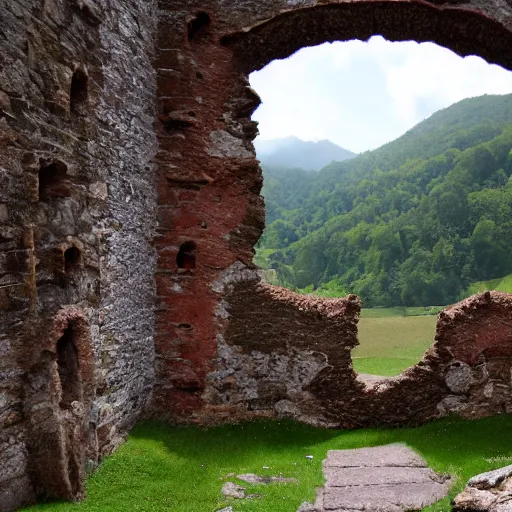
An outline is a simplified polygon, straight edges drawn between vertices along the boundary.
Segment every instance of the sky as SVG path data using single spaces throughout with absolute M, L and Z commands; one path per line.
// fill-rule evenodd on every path
M 327 139 L 356 153 L 375 148 L 398 137 L 433 113 L 465 98 L 489 94 L 512 94 L 512 73 L 496 65 L 490 65 L 478 56 L 462 58 L 449 50 L 431 43 L 401 42 L 392 43 L 376 35 L 367 42 L 358 41 L 336 42 L 302 49 L 287 59 L 274 61 L 261 70 L 250 75 L 251 85 L 261 97 L 262 103 L 251 118 L 259 122 L 260 139 L 274 139 L 293 135 L 307 141 Z

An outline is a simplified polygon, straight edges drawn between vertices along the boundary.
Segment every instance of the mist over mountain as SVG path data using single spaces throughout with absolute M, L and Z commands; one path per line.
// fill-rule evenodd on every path
M 328 140 L 324 140 L 316 142 L 306 142 L 294 136 L 270 140 L 256 140 L 254 144 L 256 149 L 257 155 L 263 166 L 279 167 L 286 168 L 301 168 L 309 171 L 313 170 L 318 171 L 333 161 L 342 161 L 354 158 L 356 154 L 335 144 Z

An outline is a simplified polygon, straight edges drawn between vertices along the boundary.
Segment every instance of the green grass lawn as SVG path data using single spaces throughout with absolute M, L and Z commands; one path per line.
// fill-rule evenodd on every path
M 470 476 L 512 463 L 512 416 L 503 416 L 470 422 L 457 419 L 446 419 L 418 428 L 408 428 L 392 430 L 366 429 L 355 431 L 337 431 L 315 428 L 290 422 L 258 422 L 204 429 L 193 427 L 172 427 L 159 423 L 141 424 L 133 430 L 126 444 L 103 462 L 99 470 L 88 479 L 87 486 L 88 498 L 80 504 L 47 504 L 30 507 L 30 511 L 83 512 L 124 512 L 128 511 L 161 512 L 212 512 L 231 504 L 235 512 L 295 512 L 302 501 L 314 499 L 315 487 L 323 484 L 321 463 L 328 450 L 374 446 L 395 442 L 404 442 L 423 455 L 434 470 L 456 476 L 450 498 L 461 490 Z M 248 472 L 264 475 L 280 475 L 297 478 L 298 484 L 278 484 L 250 486 L 241 482 L 251 492 L 262 496 L 251 500 L 229 500 L 222 497 L 220 491 L 229 474 L 239 474 Z M 433 512 L 445 512 L 450 510 L 448 498 L 425 510 Z M 305 459 L 305 455 L 314 455 L 312 460 Z
M 387 314 L 373 316 L 376 311 L 383 313 L 379 308 L 375 310 L 363 310 L 358 328 L 358 337 L 360 345 L 352 351 L 354 369 L 358 372 L 386 376 L 397 375 L 407 368 L 417 363 L 421 358 L 427 348 L 433 343 L 434 339 L 437 317 L 432 315 L 416 316 L 391 316 Z

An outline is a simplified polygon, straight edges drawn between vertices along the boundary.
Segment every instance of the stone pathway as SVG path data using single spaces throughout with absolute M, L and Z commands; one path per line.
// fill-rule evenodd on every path
M 331 450 L 324 461 L 323 470 L 326 481 L 325 487 L 318 490 L 315 504 L 304 504 L 299 508 L 299 512 L 399 512 L 417 510 L 434 503 L 447 495 L 450 487 L 450 478 L 433 472 L 421 457 L 403 444 L 392 444 L 378 447 L 347 450 Z

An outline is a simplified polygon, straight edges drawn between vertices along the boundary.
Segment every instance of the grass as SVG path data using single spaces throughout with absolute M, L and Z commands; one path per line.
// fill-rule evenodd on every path
M 465 292 L 465 296 L 469 296 L 473 294 L 482 292 L 490 290 L 500 291 L 501 292 L 512 293 L 512 274 L 507 275 L 507 276 L 500 278 L 472 283 Z
M 363 310 L 358 329 L 358 337 L 360 345 L 352 351 L 352 356 L 354 368 L 357 372 L 377 375 L 390 376 L 397 375 L 407 368 L 417 363 L 421 358 L 427 348 L 433 343 L 437 318 L 436 316 L 378 316 L 374 317 L 367 314 L 368 310 Z
M 27 509 L 33 511 L 72 512 L 165 512 L 212 512 L 232 504 L 234 512 L 295 512 L 302 501 L 313 500 L 316 486 L 323 485 L 321 462 L 329 449 L 341 449 L 380 445 L 395 442 L 404 442 L 423 455 L 434 470 L 455 475 L 454 484 L 449 497 L 426 509 L 431 512 L 445 512 L 450 510 L 449 499 L 461 490 L 470 476 L 512 463 L 512 416 L 504 415 L 475 421 L 466 421 L 459 419 L 444 419 L 419 428 L 387 429 L 365 429 L 354 431 L 336 431 L 316 428 L 289 422 L 275 422 L 263 421 L 205 429 L 194 427 L 172 427 L 159 423 L 148 423 L 137 426 L 132 432 L 127 442 L 112 456 L 105 460 L 98 471 L 87 482 L 87 500 L 76 504 L 67 503 L 38 505 Z M 231 473 L 239 474 L 249 472 L 265 475 L 280 475 L 297 478 L 298 484 L 273 484 L 266 486 L 249 486 L 240 481 L 251 493 L 259 494 L 262 498 L 229 501 L 221 496 L 221 486 Z M 314 455 L 312 460 L 305 459 L 305 455 Z
M 429 306 L 427 307 L 406 307 L 362 309 L 358 337 L 360 346 L 352 351 L 352 356 L 355 370 L 361 373 L 386 376 L 392 376 L 397 375 L 420 360 L 426 349 L 433 343 L 434 339 L 437 313 L 446 306 Z M 464 294 L 468 296 L 488 290 L 493 290 L 512 293 L 512 273 L 502 278 L 472 283 Z
M 362 308 L 361 313 L 361 318 L 380 318 L 400 316 L 406 317 L 409 316 L 435 316 L 447 306 L 419 306 L 417 307 L 402 307 L 382 308 L 378 307 L 376 308 Z

